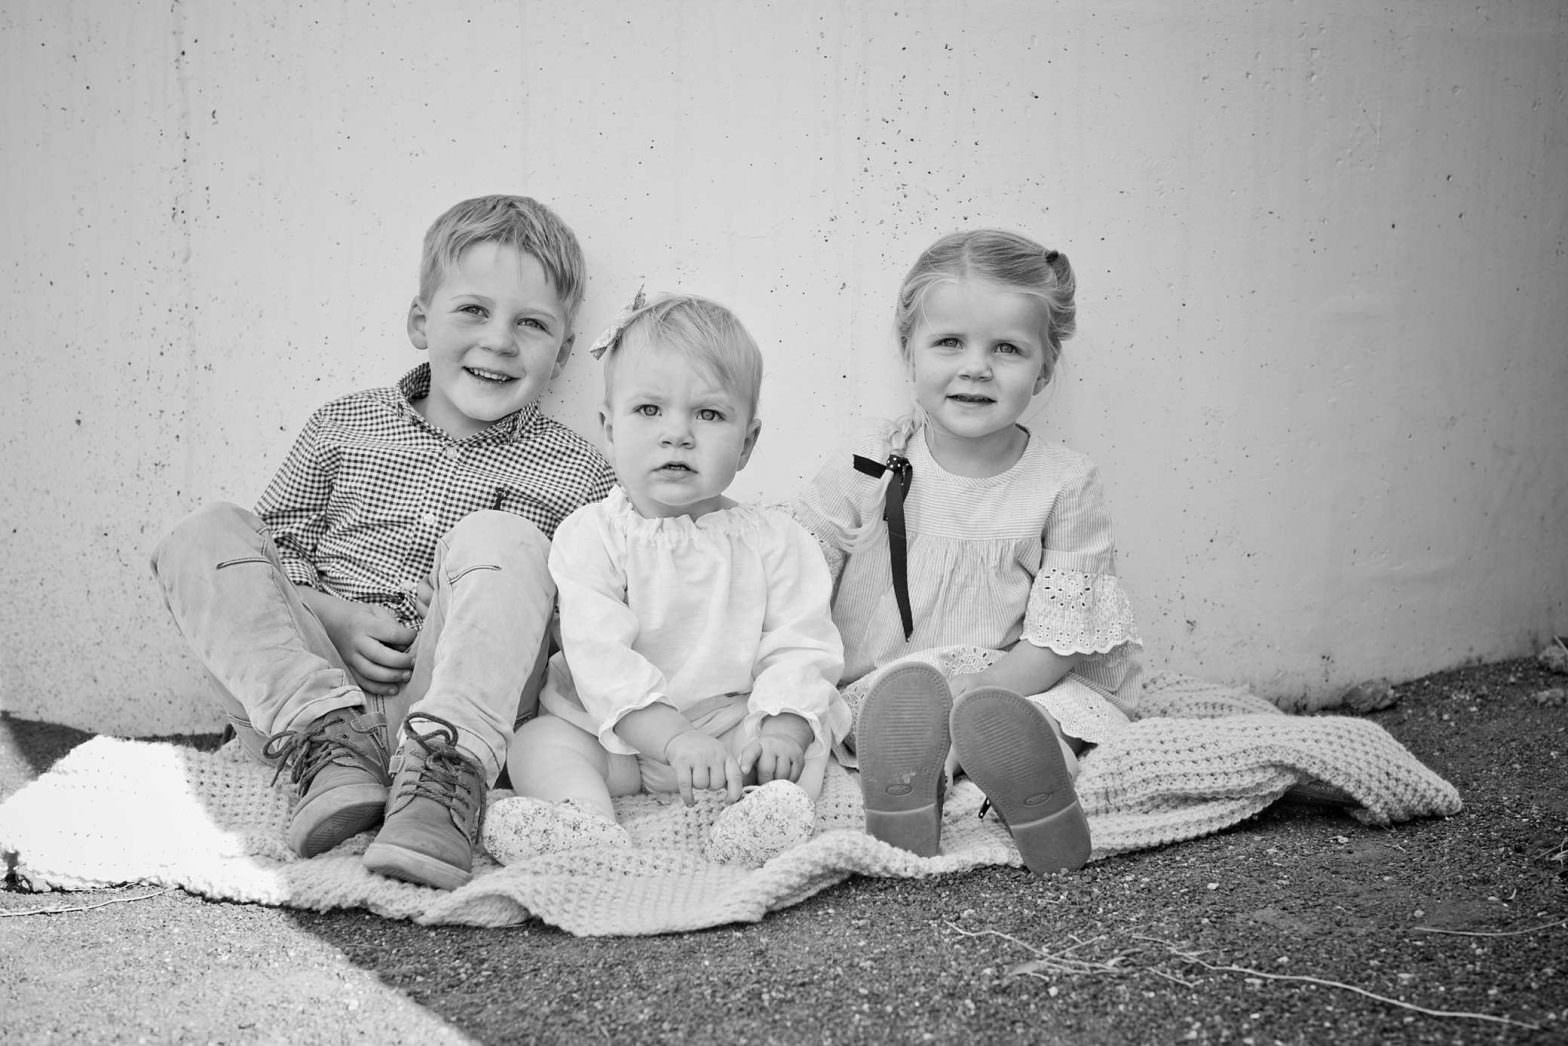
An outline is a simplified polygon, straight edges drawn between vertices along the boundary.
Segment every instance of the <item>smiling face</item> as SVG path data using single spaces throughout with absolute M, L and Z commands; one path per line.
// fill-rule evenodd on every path
M 414 347 L 430 352 L 430 394 L 414 406 L 431 423 L 457 439 L 472 435 L 538 399 L 564 363 L 571 349 L 566 308 L 536 257 L 495 241 L 482 241 L 467 248 L 449 268 L 428 301 L 414 301 L 407 324 Z
M 916 402 L 925 414 L 931 450 L 943 462 L 945 450 L 969 460 L 990 456 L 1005 469 L 1021 453 L 1023 435 L 1016 423 L 1032 399 L 1047 384 L 1041 305 L 1035 297 L 987 280 L 967 277 L 935 284 L 927 293 L 903 349 L 913 383 Z
M 657 348 L 640 338 L 629 337 L 617 352 L 607 402 L 601 416 L 608 453 L 620 483 L 634 507 L 643 517 L 701 516 L 729 505 L 723 494 L 748 459 L 761 429 L 745 398 L 679 352 Z

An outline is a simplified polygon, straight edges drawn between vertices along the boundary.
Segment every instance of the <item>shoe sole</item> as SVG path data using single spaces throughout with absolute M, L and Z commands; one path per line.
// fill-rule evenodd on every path
M 940 853 L 941 805 L 944 769 L 949 747 L 949 717 L 952 705 L 949 689 L 943 674 L 927 664 L 910 664 L 893 669 L 872 687 L 861 708 L 856 730 L 856 745 L 866 829 L 870 836 L 925 858 Z
M 1040 710 L 1012 691 L 986 687 L 965 693 L 955 704 L 951 716 L 952 741 L 963 772 L 978 785 L 1005 821 L 1027 867 L 1036 874 L 1077 870 L 1088 861 L 1092 849 L 1089 829 L 1062 752 L 1058 733 Z
M 391 878 L 444 890 L 452 890 L 467 884 L 472 878 L 472 872 L 447 863 L 424 853 L 393 844 L 374 842 L 366 850 L 362 859 L 365 866 L 371 871 Z
M 288 842 L 291 848 L 302 857 L 308 858 L 330 850 L 358 833 L 374 828 L 383 818 L 388 792 L 387 787 L 368 784 L 344 785 L 309 798 L 297 808 L 289 825 Z

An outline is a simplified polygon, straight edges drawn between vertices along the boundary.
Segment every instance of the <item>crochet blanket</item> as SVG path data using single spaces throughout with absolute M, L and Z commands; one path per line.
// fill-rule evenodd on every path
M 246 760 L 234 746 L 208 753 L 166 744 L 98 737 L 84 743 L 0 805 L 0 853 L 14 879 L 32 890 L 79 890 L 129 883 L 174 886 L 208 898 L 322 911 L 352 907 L 426 924 L 509 925 L 535 917 L 578 935 L 644 935 L 756 921 L 854 875 L 926 877 L 993 865 L 1022 865 L 1005 829 L 996 819 L 976 817 L 983 795 L 963 779 L 948 793 L 941 856 L 923 859 L 864 835 L 858 786 L 852 773 L 834 764 L 818 806 L 818 831 L 810 840 L 756 869 L 708 864 L 701 845 L 721 803 L 713 796 L 692 807 L 646 795 L 618 800 L 619 814 L 638 847 L 557 853 L 503 868 L 482 854 L 472 883 L 447 893 L 367 873 L 359 861 L 368 833 L 316 858 L 299 859 L 283 843 L 291 797 L 268 769 Z M 1325 782 L 1354 797 L 1353 817 L 1370 826 L 1459 811 L 1459 794 L 1375 723 L 1347 716 L 1289 716 L 1247 692 L 1176 677 L 1158 677 L 1146 684 L 1143 717 L 1084 757 L 1077 787 L 1089 821 L 1095 859 L 1215 833 L 1259 813 L 1298 782 Z

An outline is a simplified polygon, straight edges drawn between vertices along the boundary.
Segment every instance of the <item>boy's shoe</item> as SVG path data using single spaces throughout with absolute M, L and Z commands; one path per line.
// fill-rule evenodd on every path
M 945 763 L 950 746 L 949 719 L 953 701 L 946 680 L 936 668 L 923 663 L 910 663 L 893 668 L 874 684 L 863 701 L 854 735 L 867 832 L 876 838 L 920 856 L 936 856 L 940 851 L 941 818 L 945 789 Z
M 609 847 L 628 848 L 634 845 L 630 834 L 617 822 L 583 809 L 570 799 L 554 802 L 526 796 L 517 796 L 498 800 L 491 805 L 485 816 L 482 836 L 485 848 L 501 864 L 510 864 L 546 854 L 579 849 Z
M 272 734 L 262 750 L 267 758 L 279 761 L 273 782 L 288 768 L 298 796 L 287 832 L 288 846 L 302 857 L 311 857 L 330 849 L 358 833 L 374 827 L 382 819 L 390 783 L 384 716 L 349 707 L 330 712 L 302 729 Z
M 1034 873 L 1075 870 L 1086 864 L 1091 852 L 1090 832 L 1065 761 L 1057 729 L 1042 711 L 1017 694 L 1001 688 L 981 687 L 959 696 L 951 712 L 952 741 L 961 769 L 978 785 L 1008 827 L 1027 867 Z
M 437 717 L 411 714 L 404 723 L 405 738 L 400 745 L 383 827 L 362 857 L 366 867 L 379 874 L 440 889 L 454 889 L 470 881 L 473 855 L 480 836 L 486 790 L 485 773 L 479 762 L 456 745 L 457 728 Z
M 798 784 L 785 780 L 775 780 L 763 785 L 749 787 L 741 799 L 723 810 L 711 828 L 704 849 L 707 860 L 717 863 L 759 867 L 780 854 L 809 840 L 815 830 L 816 820 L 815 805 L 810 796 Z

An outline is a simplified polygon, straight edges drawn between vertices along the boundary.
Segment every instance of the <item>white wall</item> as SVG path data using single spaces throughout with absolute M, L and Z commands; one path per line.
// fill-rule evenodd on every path
M 1568 14 L 1557 0 L 1488 5 L 1442 0 L 1273 2 L 830 2 L 292 2 L 0 0 L 0 307 L 10 399 L 2 428 L 0 710 L 108 731 L 150 733 L 217 723 L 145 568 L 148 548 L 178 515 L 214 497 L 252 502 L 310 410 L 332 395 L 391 380 L 417 360 L 402 331 L 423 227 L 449 203 L 487 191 L 522 191 L 550 202 L 580 233 L 593 273 L 580 331 L 586 344 L 638 287 L 699 290 L 735 306 L 769 354 L 763 442 L 737 493 L 784 497 L 860 414 L 893 414 L 906 400 L 887 325 L 897 280 L 931 238 L 962 225 L 1012 226 L 1068 251 L 1080 275 L 1080 329 L 1036 425 L 1097 458 L 1106 475 L 1151 664 L 1253 685 L 1276 698 L 1322 697 L 1367 675 L 1411 676 L 1466 660 L 1527 654 L 1550 631 L 1568 632 L 1568 182 Z M 570 424 L 590 425 L 598 378 L 586 356 L 572 361 L 550 404 Z

